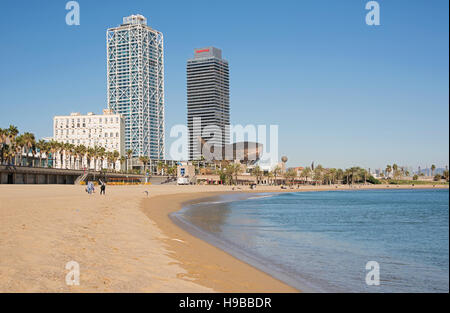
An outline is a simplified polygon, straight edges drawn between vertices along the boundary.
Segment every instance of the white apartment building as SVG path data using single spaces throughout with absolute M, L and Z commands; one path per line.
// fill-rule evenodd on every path
M 125 125 L 124 120 L 121 114 L 114 114 L 110 109 L 105 109 L 102 116 L 91 113 L 84 115 L 77 113 L 72 113 L 66 116 L 54 116 L 53 139 L 58 142 L 74 144 L 75 145 L 83 145 L 92 148 L 96 146 L 105 148 L 105 150 L 111 152 L 118 151 L 121 156 L 125 156 Z

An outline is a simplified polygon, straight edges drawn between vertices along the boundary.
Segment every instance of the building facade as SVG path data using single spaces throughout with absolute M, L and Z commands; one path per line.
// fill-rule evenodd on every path
M 84 146 L 92 148 L 96 146 L 105 148 L 105 150 L 111 152 L 118 151 L 122 157 L 125 155 L 125 125 L 123 117 L 119 114 L 115 114 L 110 110 L 103 110 L 103 115 L 97 115 L 90 113 L 83 115 L 79 113 L 72 113 L 67 116 L 55 116 L 53 124 L 53 139 L 58 142 Z
M 163 34 L 147 26 L 147 19 L 141 15 L 132 15 L 122 19 L 124 24 L 107 30 L 107 90 L 108 108 L 114 112 L 122 114 L 125 120 L 125 151 L 132 150 L 135 157 L 146 156 L 154 160 L 163 159 L 165 154 L 164 137 L 164 71 Z
M 189 132 L 189 160 L 199 159 L 201 155 L 199 135 L 211 145 L 222 147 L 229 143 L 230 108 L 229 93 L 229 69 L 228 62 L 222 58 L 222 51 L 214 47 L 208 47 L 194 50 L 194 58 L 187 60 L 187 121 Z M 205 131 L 205 127 L 209 130 L 218 129 L 220 133 L 215 135 L 209 131 Z M 199 122 L 201 126 L 196 126 Z

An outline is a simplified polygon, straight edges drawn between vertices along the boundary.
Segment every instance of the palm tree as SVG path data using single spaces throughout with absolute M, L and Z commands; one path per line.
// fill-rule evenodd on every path
M 19 159 L 18 162 L 20 166 L 22 166 L 23 156 L 23 151 L 25 144 L 24 138 L 21 134 L 14 139 L 14 144 L 16 157 L 18 154 Z
M 350 169 L 351 173 L 351 181 L 352 185 L 356 182 L 360 180 L 361 178 L 361 172 L 359 167 L 353 167 Z
M 8 132 L 7 129 L 4 129 L 0 128 L 0 165 L 3 164 L 4 158 L 4 146 L 6 146 L 6 140 Z
M 94 169 L 96 172 L 98 167 L 97 164 L 99 159 L 102 161 L 105 153 L 105 148 L 97 146 L 94 146 L 94 151 L 93 155 L 94 163 Z M 101 170 L 103 166 L 104 165 L 100 164 L 100 169 L 98 170 Z
M 360 179 L 363 179 L 363 184 L 366 184 L 367 180 L 367 178 L 369 175 L 367 170 L 362 168 L 360 168 L 359 173 L 359 175 L 358 175 Z
M 434 177 L 434 171 L 436 170 L 436 166 L 433 164 L 431 165 L 431 169 L 432 173 L 431 176 Z
M 107 155 L 106 154 L 106 149 L 103 147 L 98 147 L 98 158 L 99 158 L 101 162 L 100 163 L 100 170 L 99 168 L 100 172 L 103 168 L 103 166 L 104 160 L 105 160 Z
M 277 165 L 273 170 L 272 172 L 273 172 L 274 177 L 275 181 L 275 185 L 277 185 L 277 175 L 278 177 L 281 173 L 281 167 Z
M 307 183 L 308 179 L 311 175 L 312 171 L 310 167 L 307 167 L 303 169 L 301 173 L 301 177 L 305 178 L 305 183 Z
M 235 184 L 237 184 L 238 180 L 238 175 L 242 173 L 242 169 L 241 164 L 237 163 L 234 163 L 233 166 L 233 171 L 235 178 Z
M 56 147 L 55 160 L 55 166 L 57 166 L 59 162 L 59 169 L 63 167 L 62 159 L 63 155 L 64 143 L 58 142 L 57 142 L 55 146 Z M 56 156 L 58 160 L 56 163 Z
M 87 153 L 88 148 L 87 147 L 83 145 L 78 145 L 76 151 L 78 159 L 78 169 L 82 169 L 83 167 L 83 161 L 84 157 Z
M 146 164 L 150 161 L 149 157 L 145 156 L 140 156 L 139 159 L 143 164 L 144 168 L 144 173 L 146 173 Z
M 8 129 L 6 129 L 3 136 L 7 136 L 4 140 L 5 144 L 8 138 L 10 147 L 8 147 L 8 154 L 9 162 L 11 163 L 12 162 L 15 166 L 16 164 L 16 155 L 18 147 L 16 140 L 17 137 L 19 133 L 19 131 L 17 127 L 13 125 L 10 125 Z
M 391 171 L 392 173 L 392 169 L 391 165 L 387 165 L 386 168 L 387 178 L 389 178 Z
M 289 185 L 292 185 L 293 181 L 297 175 L 296 171 L 293 169 L 289 169 L 285 174 L 286 181 L 287 181 Z
M 174 165 L 168 168 L 168 174 L 173 177 L 175 177 L 177 174 L 177 165 Z
M 261 166 L 255 166 L 253 170 L 252 169 L 252 174 L 256 177 L 257 183 L 258 185 L 260 181 L 261 176 L 262 178 L 263 172 L 260 167 Z
M 397 164 L 394 163 L 392 166 L 393 173 L 393 177 L 394 179 L 398 179 L 401 176 L 399 172 L 399 168 Z
M 242 171 L 241 165 L 237 163 L 229 163 L 226 168 L 226 175 L 230 178 L 230 182 L 233 183 L 233 176 L 234 178 L 234 183 L 237 184 L 237 177 Z
M 161 161 L 159 161 L 157 165 L 157 169 L 159 173 L 159 175 L 163 176 L 161 175 L 163 175 L 163 171 L 165 168 L 165 164 Z
M 449 182 L 449 173 L 448 166 L 446 166 L 444 171 L 443 174 L 443 175 L 447 182 L 448 180 Z
M 126 170 L 129 171 L 129 161 L 132 157 L 133 154 L 133 150 L 129 149 L 126 151 L 127 157 L 127 163 Z
M 120 153 L 118 151 L 114 150 L 112 153 L 113 165 L 113 169 L 116 170 L 116 165 L 118 159 L 119 161 L 120 155 Z
M 88 170 L 92 168 L 92 161 L 94 158 L 94 163 L 95 161 L 95 156 L 96 152 L 94 148 L 89 147 L 87 150 L 87 156 L 88 166 Z M 94 172 L 95 170 L 95 162 L 94 164 Z
M 46 148 L 47 144 L 44 140 L 39 140 L 36 144 L 36 149 L 39 150 L 39 167 L 43 166 L 42 165 L 42 154 L 46 152 Z
M 12 164 L 14 155 L 14 150 L 12 146 L 11 145 L 7 145 L 5 146 L 3 151 L 4 155 L 4 159 L 6 160 L 8 164 Z
M 328 170 L 328 174 L 329 182 L 330 186 L 332 184 L 335 184 L 336 181 L 337 171 L 335 168 L 332 168 Z
M 126 163 L 127 158 L 125 156 L 121 156 L 119 160 L 120 160 L 120 164 L 121 168 L 120 171 L 123 172 L 124 172 L 123 167 L 122 169 L 123 164 L 127 164 Z
M 65 168 L 70 170 L 71 164 L 72 149 L 75 146 L 69 143 L 66 143 L 62 145 L 63 155 L 63 165 L 65 162 Z
M 352 175 L 351 169 L 345 169 L 345 171 L 343 173 L 343 177 L 345 180 L 345 184 L 346 184 L 350 185 L 350 181 L 351 173 Z
M 56 167 L 56 154 L 58 143 L 56 141 L 52 140 L 49 143 L 49 150 L 52 156 L 52 166 L 55 167 Z M 47 158 L 48 160 L 48 157 Z
M 19 131 L 17 127 L 13 125 L 10 125 L 8 129 L 7 130 L 7 134 L 11 142 L 12 141 L 13 141 L 19 133 Z
M 274 176 L 273 172 L 271 172 L 269 171 L 267 175 L 269 185 L 270 184 L 274 183 L 273 182 L 273 180 L 272 180 Z
M 314 181 L 319 182 L 317 183 L 321 184 L 323 180 L 323 169 L 322 165 L 317 165 L 314 170 L 313 173 Z
M 113 152 L 108 152 L 110 151 L 106 152 L 105 153 L 105 158 L 107 162 L 106 168 L 107 170 L 112 169 L 113 169 L 114 165 L 113 166 L 114 162 L 114 158 L 115 160 Z
M 34 134 L 27 132 L 23 134 L 24 138 L 24 141 L 26 150 L 27 160 L 27 164 L 28 162 L 28 156 L 31 151 L 32 156 L 32 160 L 31 165 L 33 166 L 34 164 L 34 160 L 36 152 L 36 146 L 35 148 L 36 142 Z

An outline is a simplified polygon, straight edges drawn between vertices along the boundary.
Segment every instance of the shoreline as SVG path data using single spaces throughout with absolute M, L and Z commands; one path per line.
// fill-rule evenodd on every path
M 264 260 L 244 250 L 231 242 L 227 242 L 222 239 L 190 222 L 183 217 L 181 212 L 190 209 L 196 205 L 188 202 L 182 203 L 182 209 L 169 214 L 169 217 L 173 223 L 195 237 L 223 251 L 233 257 L 260 271 L 269 275 L 273 278 L 295 289 L 299 292 L 315 293 L 322 292 L 320 289 L 308 286 L 311 285 L 302 279 L 295 279 L 291 277 L 291 274 L 282 269 L 274 267 L 268 260 Z M 256 193 L 256 196 L 252 196 L 253 192 L 235 193 L 222 193 L 213 197 L 198 198 L 200 205 L 204 205 L 229 202 L 244 201 L 259 198 L 271 197 L 280 193 L 270 192 Z M 231 197 L 238 195 L 245 195 L 244 197 Z M 232 199 L 225 199 L 228 197 Z
M 214 292 L 237 293 L 247 292 L 266 293 L 295 293 L 300 291 L 245 262 L 237 258 L 204 240 L 193 235 L 171 219 L 170 214 L 181 210 L 185 205 L 199 203 L 211 198 L 224 194 L 234 194 L 237 192 L 220 191 L 218 192 L 190 193 L 156 196 L 143 200 L 143 210 L 147 217 L 156 223 L 157 227 L 161 229 L 167 238 L 162 240 L 170 252 L 169 256 L 178 261 L 180 266 L 186 270 L 187 274 L 179 278 L 186 278 L 198 284 L 208 288 L 212 288 Z
M 199 284 L 219 292 L 316 292 L 318 291 L 304 285 L 299 286 L 280 271 L 273 270 L 258 260 L 238 253 L 239 258 L 232 254 L 231 250 L 213 238 L 204 238 L 209 234 L 203 234 L 175 216 L 175 214 L 187 206 L 203 202 L 207 202 L 221 195 L 229 194 L 270 193 L 276 194 L 281 193 L 335 191 L 375 190 L 448 189 L 446 185 L 441 186 L 419 185 L 414 186 L 404 185 L 368 185 L 351 188 L 347 186 L 303 186 L 298 189 L 278 189 L 271 186 L 258 186 L 256 190 L 245 189 L 226 191 L 214 191 L 185 194 L 178 194 L 176 198 L 171 195 L 165 195 L 149 198 L 142 205 L 144 213 L 170 238 L 163 241 L 172 252 L 169 256 L 180 261 L 179 265 L 189 272 L 187 276 Z M 206 259 L 201 260 L 201 256 L 189 252 L 189 249 L 200 251 L 200 255 L 208 255 L 208 263 L 226 260 L 226 268 L 221 270 L 231 271 L 230 275 L 225 278 L 220 271 L 215 272 L 214 265 L 204 264 Z M 257 276 L 262 281 L 253 287 L 247 283 L 252 279 L 242 275 L 249 274 L 251 268 L 250 276 Z M 234 275 L 237 286 L 230 283 Z M 270 284 L 269 280 L 274 280 L 277 284 Z M 155 206 L 159 207 L 160 211 L 154 210 Z M 151 204 L 155 199 L 158 203 Z M 279 280 L 276 276 L 283 278 Z M 230 270 L 230 266 L 235 268 Z

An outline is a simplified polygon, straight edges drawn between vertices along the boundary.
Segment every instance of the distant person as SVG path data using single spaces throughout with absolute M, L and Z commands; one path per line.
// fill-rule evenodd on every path
M 101 194 L 105 195 L 105 192 L 106 186 L 104 182 L 103 181 L 100 188 L 101 192 L 100 190 L 100 195 L 103 195 Z
M 93 190 L 93 185 L 91 181 L 88 181 L 86 189 L 86 191 L 88 194 L 92 194 Z
M 88 187 L 89 191 L 89 194 L 91 194 L 95 192 L 95 189 L 94 184 L 91 180 L 89 183 L 89 189 Z

